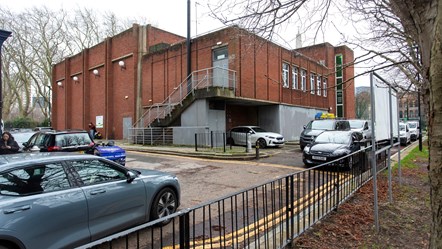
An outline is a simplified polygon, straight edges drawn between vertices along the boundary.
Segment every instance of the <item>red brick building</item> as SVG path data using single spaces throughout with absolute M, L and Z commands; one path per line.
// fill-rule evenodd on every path
M 353 60 L 353 51 L 346 46 L 334 47 L 327 43 L 294 50 L 290 50 L 234 26 L 194 38 L 191 42 L 191 75 L 188 79 L 186 38 L 149 26 L 140 26 L 135 24 L 132 28 L 53 66 L 53 103 L 52 124 L 57 129 L 86 129 L 89 122 L 98 123 L 97 128 L 108 139 L 125 139 L 131 127 L 161 126 L 186 127 L 202 127 L 214 131 L 226 131 L 237 125 L 259 125 L 266 129 L 281 133 L 289 140 L 297 140 L 303 127 L 317 112 L 329 110 L 341 117 L 354 118 L 354 69 L 349 66 Z

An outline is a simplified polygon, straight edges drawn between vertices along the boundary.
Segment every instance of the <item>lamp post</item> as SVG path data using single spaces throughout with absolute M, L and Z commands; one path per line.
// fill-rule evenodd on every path
M 0 116 L 1 127 L 0 129 L 2 134 L 3 132 L 3 124 L 2 115 L 3 107 L 2 88 L 2 66 L 1 55 L 2 57 L 1 51 L 3 43 L 11 34 L 12 32 L 0 29 Z

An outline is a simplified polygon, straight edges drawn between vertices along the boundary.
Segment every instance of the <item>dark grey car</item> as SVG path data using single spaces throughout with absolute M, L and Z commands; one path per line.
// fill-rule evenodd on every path
M 317 136 L 326 130 L 350 130 L 350 124 L 348 120 L 325 119 L 321 119 L 317 120 L 313 120 L 308 123 L 304 128 L 300 135 L 300 142 L 299 140 L 301 150 L 303 150 L 305 146 L 312 142 L 316 136 Z
M 0 248 L 72 248 L 136 225 L 168 215 L 176 211 L 180 200 L 180 187 L 176 177 L 166 173 L 150 170 L 139 171 L 131 170 L 109 160 L 97 156 L 66 153 L 48 153 L 28 153 L 0 156 Z

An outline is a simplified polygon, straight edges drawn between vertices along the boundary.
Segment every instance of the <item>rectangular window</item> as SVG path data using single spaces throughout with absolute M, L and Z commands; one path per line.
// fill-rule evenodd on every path
M 320 96 L 321 96 L 321 78 L 322 78 L 319 74 L 317 77 L 317 95 Z
M 285 88 L 289 88 L 289 64 L 284 62 L 283 64 L 282 73 L 283 87 Z
M 297 89 L 299 88 L 298 83 L 298 67 L 294 66 L 292 68 L 292 80 L 293 86 L 292 84 L 292 89 Z
M 315 94 L 315 78 L 316 78 L 314 73 L 311 73 L 310 76 L 310 92 L 311 94 Z
M 306 70 L 302 69 L 301 72 L 301 90 L 305 92 L 306 90 Z
M 323 96 L 326 97 L 327 97 L 327 78 L 324 78 L 323 81 Z

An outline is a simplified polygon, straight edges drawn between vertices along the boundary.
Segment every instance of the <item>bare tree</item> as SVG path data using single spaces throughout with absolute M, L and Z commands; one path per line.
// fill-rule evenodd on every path
M 46 118 L 50 118 L 52 65 L 67 57 L 77 53 L 102 41 L 107 37 L 116 35 L 133 24 L 128 21 L 121 21 L 112 13 L 107 13 L 103 16 L 98 15 L 89 9 L 76 9 L 69 13 L 62 9 L 55 11 L 43 6 L 27 9 L 20 13 L 15 13 L 0 7 L 0 27 L 12 31 L 13 36 L 5 42 L 3 57 L 4 107 L 5 117 L 12 113 L 15 108 L 19 116 L 26 117 L 36 110 L 40 110 Z
M 383 70 L 387 73 L 394 73 L 394 79 L 398 87 L 407 90 L 414 88 L 421 90 L 429 105 L 429 149 L 430 153 L 429 164 L 429 175 L 431 187 L 431 197 L 432 219 L 430 248 L 442 248 L 442 192 L 442 128 L 442 98 L 439 94 L 442 87 L 442 0 L 347 0 L 344 7 L 343 2 L 339 2 L 340 6 L 334 6 L 342 11 L 346 10 L 348 15 L 361 26 L 368 22 L 366 37 L 356 39 L 345 39 L 345 41 L 365 51 L 361 56 L 356 58 L 355 63 L 363 64 L 367 62 L 367 71 Z M 329 11 L 334 2 L 333 0 L 324 0 L 312 1 L 314 5 L 308 5 L 306 0 L 267 0 L 263 1 L 255 0 L 222 0 L 211 6 L 212 15 L 226 24 L 237 24 L 246 29 L 270 39 L 284 26 L 292 24 L 299 26 L 301 21 L 304 27 L 315 28 L 315 37 L 323 30 L 324 24 L 328 23 Z M 312 17 L 306 25 L 298 15 L 304 8 Z

